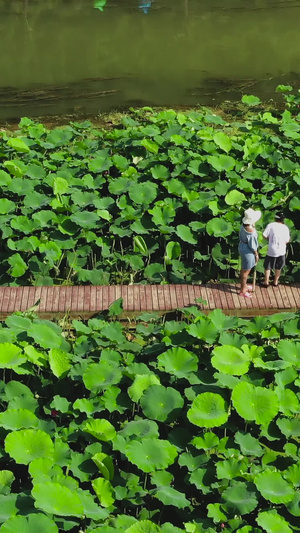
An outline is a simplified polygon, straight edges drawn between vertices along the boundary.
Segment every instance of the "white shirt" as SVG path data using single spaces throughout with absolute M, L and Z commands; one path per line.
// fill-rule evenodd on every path
M 277 222 L 273 222 L 268 224 L 263 234 L 264 237 L 268 238 L 269 243 L 267 255 L 271 257 L 278 257 L 286 254 L 286 244 L 290 239 L 290 232 L 288 226 L 282 223 Z

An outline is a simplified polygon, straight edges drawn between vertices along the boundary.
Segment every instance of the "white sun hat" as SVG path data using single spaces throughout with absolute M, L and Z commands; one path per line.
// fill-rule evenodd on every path
M 246 225 L 253 225 L 260 219 L 262 214 L 260 210 L 258 210 L 256 211 L 251 208 L 250 208 L 246 210 L 245 209 L 243 220 L 242 218 L 242 223 Z

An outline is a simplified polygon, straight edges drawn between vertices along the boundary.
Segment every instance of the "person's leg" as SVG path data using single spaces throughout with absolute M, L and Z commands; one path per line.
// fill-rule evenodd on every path
M 276 286 L 278 286 L 278 282 L 282 269 L 285 265 L 285 255 L 283 256 L 278 256 L 280 257 L 276 258 L 275 265 L 275 273 L 273 285 Z
M 269 285 L 269 281 L 270 275 L 271 270 L 269 269 L 265 269 L 264 285 L 267 285 L 265 286 Z
M 275 268 L 274 283 L 273 281 L 274 286 L 277 286 L 278 285 L 278 281 L 281 273 L 281 268 L 280 270 L 276 269 Z
M 251 269 L 246 270 L 242 269 L 241 268 L 241 273 L 240 277 L 241 281 L 240 295 L 248 293 L 247 284 L 247 279 Z

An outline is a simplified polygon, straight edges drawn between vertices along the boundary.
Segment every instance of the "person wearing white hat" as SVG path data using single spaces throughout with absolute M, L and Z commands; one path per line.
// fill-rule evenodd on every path
M 246 298 L 251 298 L 252 296 L 250 293 L 251 288 L 247 284 L 248 276 L 251 270 L 256 264 L 259 258 L 258 251 L 258 237 L 255 228 L 255 223 L 261 218 L 261 210 L 254 211 L 251 207 L 245 211 L 240 230 L 239 235 L 240 240 L 239 245 L 239 251 L 241 258 L 241 286 L 239 295 Z

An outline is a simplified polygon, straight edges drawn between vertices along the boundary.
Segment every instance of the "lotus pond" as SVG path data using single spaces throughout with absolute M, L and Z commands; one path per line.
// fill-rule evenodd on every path
M 300 501 L 299 493 L 300 477 L 299 417 L 300 315 L 285 313 L 247 320 L 226 316 L 218 309 L 206 316 L 195 307 L 183 310 L 182 321 L 162 319 L 150 314 L 142 314 L 134 330 L 129 330 L 117 320 L 120 301 L 110 307 L 109 316 L 97 316 L 85 323 L 74 320 L 71 330 L 29 314 L 14 314 L 7 318 L 0 328 L 0 363 L 3 373 L 0 389 L 2 411 L 0 415 L 0 533 L 32 532 L 55 533 L 66 531 L 74 533 L 213 533 L 223 531 L 245 533 L 290 533 L 299 531 Z
M 300 246 L 299 197 L 300 115 L 298 111 L 299 95 L 293 95 L 291 86 L 279 86 L 287 101 L 284 111 L 265 110 L 255 96 L 243 96 L 243 105 L 250 110 L 233 118 L 205 108 L 182 112 L 171 110 L 154 111 L 151 107 L 133 111 L 108 128 L 95 128 L 91 122 L 72 122 L 66 126 L 50 130 L 28 118 L 21 119 L 18 130 L 13 133 L 2 130 L 0 138 L 0 171 L 1 285 L 20 285 L 146 283 L 169 283 L 204 282 L 211 279 L 234 278 L 239 274 L 238 233 L 243 211 L 250 206 L 264 212 L 258 226 L 259 233 L 273 218 L 274 209 L 283 210 L 292 235 L 285 280 L 300 280 L 299 257 Z M 267 247 L 261 242 L 261 256 L 265 256 Z M 263 270 L 262 261 L 258 265 L 259 272 Z

